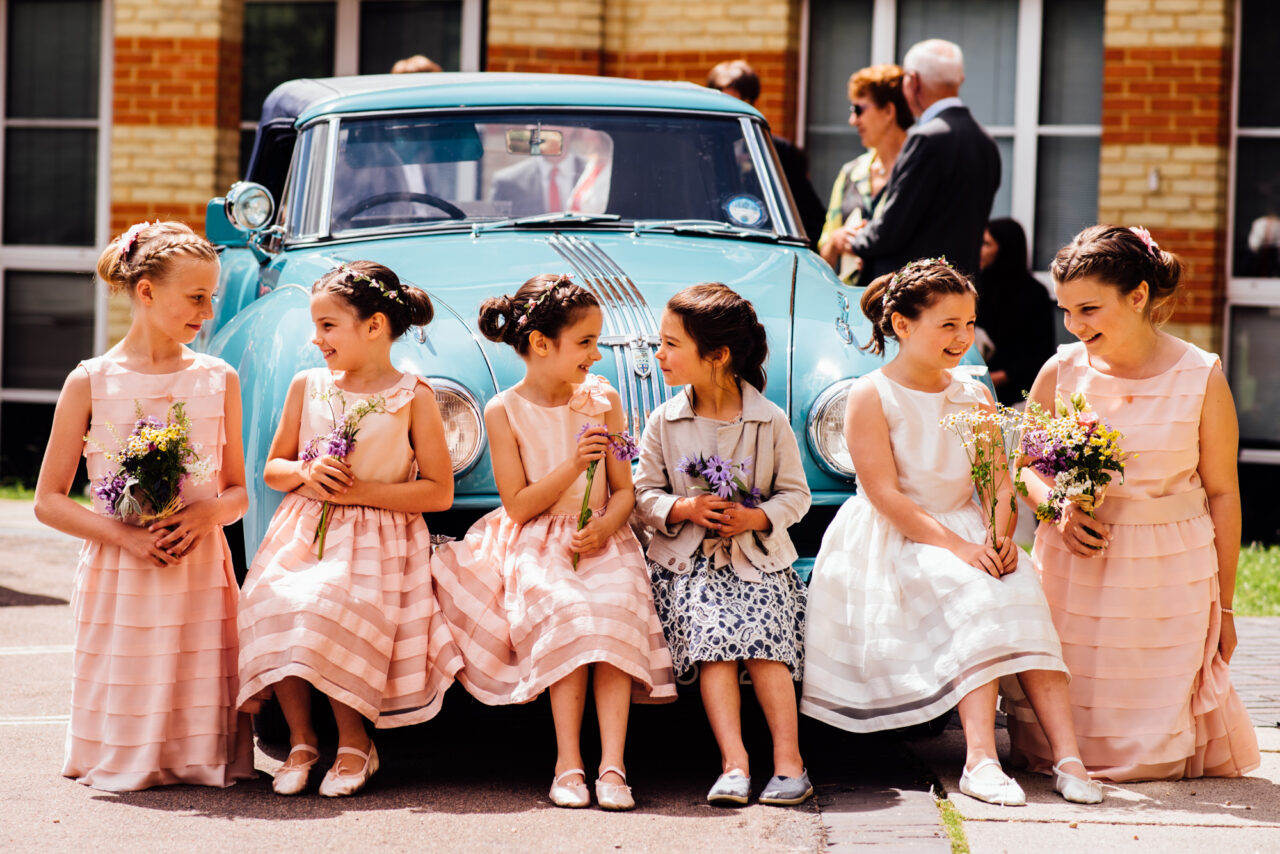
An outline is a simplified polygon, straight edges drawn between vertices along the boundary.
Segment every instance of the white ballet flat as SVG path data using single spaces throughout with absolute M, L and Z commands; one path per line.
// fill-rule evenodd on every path
M 1101 802 L 1104 796 L 1102 787 L 1097 781 L 1068 774 L 1060 769 L 1064 765 L 1073 762 L 1078 762 L 1083 765 L 1079 757 L 1069 756 L 1061 759 L 1051 767 L 1055 776 L 1054 788 L 1066 801 L 1082 804 L 1096 804 Z
M 583 769 L 578 768 L 567 770 L 555 776 L 549 794 L 550 800 L 558 807 L 575 809 L 590 806 L 590 797 L 585 781 L 585 773 Z M 584 776 L 584 781 L 567 783 L 563 782 L 566 778 L 578 775 Z
M 326 797 L 340 797 L 352 795 L 363 789 L 368 781 L 379 768 L 379 761 L 376 748 L 371 741 L 368 753 L 349 747 L 339 747 L 335 763 L 326 774 L 319 788 L 319 794 Z M 364 766 L 354 774 L 344 774 L 337 772 L 337 760 L 344 754 L 354 755 L 364 760 Z
M 595 782 L 596 800 L 601 809 L 619 811 L 632 810 L 635 804 L 630 787 L 626 783 L 626 776 L 623 770 L 615 766 L 609 766 L 601 770 L 600 776 Z M 604 781 L 603 776 L 611 771 L 623 779 L 623 784 L 616 784 Z
M 300 793 L 306 788 L 313 767 L 319 759 L 319 751 L 312 745 L 300 744 L 291 748 L 289 757 L 298 752 L 305 751 L 310 753 L 313 757 L 307 762 L 288 766 L 288 756 L 285 763 L 274 773 L 272 786 L 274 793 L 281 795 L 294 795 Z
M 981 761 L 972 769 L 964 769 L 959 782 L 960 791 L 969 796 L 988 803 L 1005 806 L 1023 806 L 1026 802 L 1024 793 L 1020 786 L 1003 772 L 997 760 L 989 758 Z

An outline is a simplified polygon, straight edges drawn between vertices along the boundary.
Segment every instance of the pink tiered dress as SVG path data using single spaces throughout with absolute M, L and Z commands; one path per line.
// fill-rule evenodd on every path
M 184 783 L 224 787 L 254 775 L 248 718 L 236 713 L 236 586 L 229 547 L 220 531 L 203 539 L 177 563 L 161 568 L 113 545 L 87 540 L 81 549 L 72 604 L 75 632 L 72 707 L 63 774 L 83 784 L 110 791 L 132 791 L 165 784 Z M 225 441 L 226 362 L 196 354 L 192 364 L 181 372 L 138 374 L 103 356 L 80 363 L 90 378 L 92 416 L 84 453 L 90 478 L 96 481 L 117 468 L 103 452 L 116 453 L 141 414 L 165 419 L 172 404 L 182 400 L 191 423 L 190 439 L 211 464 L 211 478 L 184 486 L 185 503 L 216 497 Z M 95 511 L 105 514 L 109 511 L 95 498 Z
M 1113 481 L 1095 515 L 1111 526 L 1112 542 L 1101 556 L 1083 559 L 1068 552 L 1056 527 L 1042 523 L 1033 548 L 1072 679 L 1069 688 L 1075 727 L 1083 761 L 1093 776 L 1119 781 L 1243 775 L 1260 765 L 1259 751 L 1250 720 L 1229 679 L 1229 670 L 1218 649 L 1221 621 L 1214 528 L 1198 472 L 1200 419 L 1209 374 L 1219 363 L 1217 357 L 1189 344 L 1175 364 L 1160 375 L 1140 380 L 1114 377 L 1091 368 L 1083 343 L 1059 348 L 1056 394 L 1064 399 L 1079 390 L 1101 417 L 1122 433 L 1121 447 L 1129 454 L 1122 483 Z M 1025 700 L 1008 704 L 1014 750 L 1026 756 L 1034 770 L 1047 771 L 1053 760 L 1042 731 Z
M 298 676 L 385 729 L 422 722 L 436 715 L 462 661 L 432 591 L 429 530 L 421 515 L 357 505 L 333 505 L 321 560 L 314 539 L 323 503 L 294 492 L 284 496 L 245 579 L 240 606 L 240 705 L 287 676 Z M 373 412 L 361 420 L 353 449 L 346 459 L 358 479 L 386 483 L 404 482 L 418 477 L 409 435 L 411 405 L 420 377 L 407 373 L 391 388 L 376 394 L 384 399 L 386 412 Z M 320 368 L 306 372 L 306 395 L 299 433 L 299 448 L 331 431 L 337 413 L 375 395 L 336 390 L 330 371 Z
M 585 473 L 546 511 L 521 526 L 500 507 L 476 522 L 463 540 L 438 546 L 432 561 L 438 594 L 466 663 L 457 678 L 474 697 L 488 704 L 524 703 L 587 663 L 605 662 L 632 676 L 634 701 L 661 702 L 676 698 L 671 659 L 653 603 L 643 551 L 628 525 L 619 529 L 597 553 L 582 556 L 575 571 L 570 547 L 585 489 Z M 592 375 L 567 406 L 545 407 L 530 402 L 511 389 L 502 393 L 502 403 L 515 435 L 528 482 L 536 482 L 576 452 L 577 434 L 586 423 L 599 424 L 610 403 Z M 593 480 L 591 507 L 597 511 L 605 505 L 608 479 L 602 462 Z

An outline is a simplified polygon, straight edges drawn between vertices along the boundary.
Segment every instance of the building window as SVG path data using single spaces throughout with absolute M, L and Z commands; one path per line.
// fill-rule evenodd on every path
M 1104 0 L 862 0 L 810 0 L 804 136 L 818 192 L 825 197 L 841 165 L 862 152 L 856 132 L 847 125 L 847 78 L 867 64 L 899 62 L 912 43 L 943 33 L 965 51 L 967 77 L 961 96 L 998 144 L 1004 170 L 991 215 L 1015 217 L 1027 231 L 1035 269 L 1045 270 L 1056 251 L 1081 229 L 1096 221 L 1100 145 Z
M 448 71 L 479 70 L 480 0 L 324 0 L 320 2 L 284 0 L 246 0 L 241 122 L 241 175 L 246 171 L 264 98 L 280 83 L 296 78 L 388 73 L 394 60 L 416 54 L 427 55 Z
M 0 0 L 0 90 L 4 91 L 0 133 L 0 480 L 33 479 L 39 466 L 59 389 L 74 364 L 105 347 L 105 293 L 95 288 L 92 272 L 106 235 L 108 192 L 106 167 L 110 97 L 103 84 L 109 82 L 110 32 L 103 22 L 109 6 L 100 0 Z
M 1280 48 L 1280 7 L 1269 0 L 1239 0 L 1237 7 L 1236 104 L 1233 132 L 1234 166 L 1231 183 L 1229 283 L 1224 355 L 1240 422 L 1242 462 L 1280 464 L 1280 384 L 1275 381 L 1275 366 L 1280 363 L 1280 136 L 1280 93 L 1272 83 L 1276 55 Z

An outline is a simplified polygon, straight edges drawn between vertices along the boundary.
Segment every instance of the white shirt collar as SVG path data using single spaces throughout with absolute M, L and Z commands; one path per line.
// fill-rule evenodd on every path
M 957 95 L 940 99 L 932 104 L 921 114 L 917 120 L 917 125 L 922 125 L 929 121 L 945 110 L 957 106 L 964 106 L 962 101 Z

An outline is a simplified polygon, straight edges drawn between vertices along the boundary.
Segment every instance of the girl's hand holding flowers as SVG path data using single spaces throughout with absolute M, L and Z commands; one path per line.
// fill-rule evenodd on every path
M 592 517 L 585 526 L 577 530 L 573 535 L 571 542 L 571 550 L 577 555 L 589 555 L 601 549 L 612 533 L 605 530 L 606 526 L 598 517 Z
M 153 523 L 147 530 L 152 534 L 161 534 L 156 544 L 158 548 L 177 558 L 185 556 L 205 537 L 219 528 L 219 512 L 216 500 L 203 500 L 192 503 L 161 521 Z
M 1069 502 L 1062 511 L 1056 525 L 1062 536 L 1064 543 L 1070 552 L 1078 556 L 1088 558 L 1096 557 L 1109 545 L 1110 533 L 1109 525 L 1095 519 L 1078 505 Z
M 705 528 L 718 533 L 725 520 L 725 511 L 736 503 L 712 493 L 702 493 L 695 497 L 681 497 L 674 503 L 671 521 L 677 522 L 690 521 Z
M 309 497 L 315 497 L 321 500 L 331 499 L 347 491 L 353 480 L 351 466 L 339 456 L 327 455 L 302 461 L 301 474 L 305 485 L 313 494 Z
M 603 425 L 586 425 L 578 435 L 576 455 L 575 459 L 580 469 L 586 471 L 603 459 L 611 444 L 607 428 Z
M 125 551 L 144 563 L 151 563 L 159 567 L 169 566 L 177 561 L 177 557 L 159 546 L 160 536 L 146 528 L 122 523 L 117 534 L 117 545 Z
M 971 543 L 967 541 L 961 540 L 958 544 L 949 550 L 965 563 L 990 575 L 999 580 L 1006 572 L 1003 554 L 991 545 L 989 540 L 983 543 Z M 1004 549 L 1016 548 L 1012 543 L 1012 538 L 1004 537 Z M 1016 568 L 1016 554 L 1013 554 L 1013 561 Z
M 579 535 L 591 524 L 596 524 L 599 520 L 593 518 L 590 503 L 594 477 L 599 463 L 607 449 L 618 462 L 629 462 L 635 459 L 639 453 L 635 438 L 625 430 L 614 433 L 609 432 L 604 425 L 585 424 L 578 433 L 577 461 L 584 467 L 586 475 L 585 489 L 577 525 Z M 599 541 L 591 551 L 597 550 L 613 532 L 604 533 L 604 525 L 600 522 L 597 532 L 588 536 Z M 581 555 L 590 552 L 579 549 L 574 545 L 573 566 L 576 570 Z M 575 534 L 574 543 L 579 538 Z

